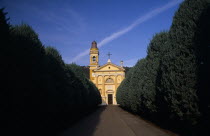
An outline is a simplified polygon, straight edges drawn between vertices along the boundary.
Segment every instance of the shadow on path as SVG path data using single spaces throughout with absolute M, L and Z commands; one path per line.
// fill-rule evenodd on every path
M 94 133 L 97 128 L 98 123 L 100 122 L 100 118 L 101 114 L 107 107 L 108 106 L 102 106 L 99 108 L 94 112 L 88 115 L 76 123 L 76 124 L 65 130 L 63 131 L 65 132 L 60 133 L 59 136 L 93 136 Z
M 82 119 L 74 125 L 63 132 L 58 136 L 176 136 L 176 134 L 166 132 L 165 130 L 158 127 L 126 111 L 117 106 L 114 106 L 110 105 L 108 106 L 104 106 L 99 108 L 99 109 Z

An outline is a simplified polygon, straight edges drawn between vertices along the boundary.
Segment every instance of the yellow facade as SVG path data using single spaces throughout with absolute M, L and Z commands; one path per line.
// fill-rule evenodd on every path
M 112 104 L 116 105 L 117 104 L 116 97 L 116 91 L 118 87 L 122 81 L 125 77 L 125 70 L 122 66 L 118 66 L 112 63 L 111 62 L 110 58 L 107 63 L 101 66 L 99 66 L 99 51 L 97 47 L 97 43 L 94 41 L 92 44 L 90 51 L 90 63 L 89 67 L 90 71 L 90 79 L 96 86 L 99 90 L 102 98 L 102 103 L 103 105 L 108 104 Z

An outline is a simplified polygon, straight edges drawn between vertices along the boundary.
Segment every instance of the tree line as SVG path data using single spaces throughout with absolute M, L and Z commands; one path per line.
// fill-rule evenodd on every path
M 44 46 L 39 39 L 38 35 L 28 24 L 14 25 L 9 24 L 9 20 L 6 16 L 7 13 L 2 8 L 0 11 L 0 58 L 1 62 L 0 71 L 0 80 L 1 78 L 0 93 L 1 117 L 0 117 L 2 129 L 4 129 L 9 136 L 11 131 L 12 132 L 30 135 L 40 135 L 44 134 L 51 135 L 73 123 L 86 114 L 97 107 L 101 102 L 101 97 L 99 92 L 95 85 L 86 78 L 81 68 L 75 64 L 65 64 L 59 52 L 54 48 L 50 46 Z
M 187 135 L 202 135 L 209 134 L 210 118 L 210 105 L 209 77 L 210 45 L 209 47 L 210 39 L 210 2 L 207 0 L 185 0 L 180 6 L 174 15 L 172 24 L 169 31 L 163 31 L 154 35 L 153 39 L 150 42 L 147 49 L 147 56 L 137 62 L 135 66 L 129 70 L 125 80 L 122 82 L 117 91 L 117 101 L 120 105 L 123 108 L 140 115 L 158 124 Z

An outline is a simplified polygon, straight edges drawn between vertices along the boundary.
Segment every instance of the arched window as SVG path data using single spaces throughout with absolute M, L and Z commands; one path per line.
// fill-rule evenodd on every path
M 106 83 L 114 83 L 114 80 L 112 78 L 108 78 L 106 81 Z
M 92 58 L 93 63 L 94 62 L 96 61 L 96 57 L 94 55 Z

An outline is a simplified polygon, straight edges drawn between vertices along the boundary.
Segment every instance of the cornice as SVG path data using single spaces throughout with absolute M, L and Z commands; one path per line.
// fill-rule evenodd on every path
M 93 75 L 93 77 L 98 76 L 119 76 L 117 75 L 125 76 L 125 73 L 113 73 L 107 74 L 109 73 L 105 74 L 107 73 L 103 74 L 100 74 L 92 73 Z

